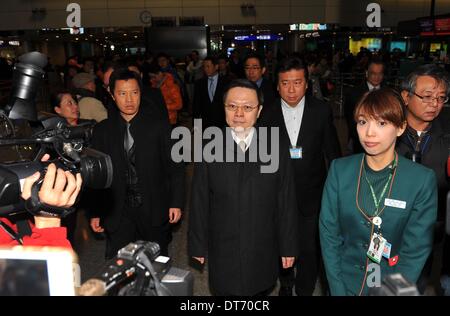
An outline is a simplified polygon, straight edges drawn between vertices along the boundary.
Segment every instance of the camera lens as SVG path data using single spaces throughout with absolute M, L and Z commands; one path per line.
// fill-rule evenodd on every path
M 93 149 L 89 148 L 85 148 L 81 155 L 80 166 L 80 170 L 83 181 L 83 185 L 93 189 L 101 189 L 110 187 L 112 182 L 113 170 L 111 158 L 107 155 Z

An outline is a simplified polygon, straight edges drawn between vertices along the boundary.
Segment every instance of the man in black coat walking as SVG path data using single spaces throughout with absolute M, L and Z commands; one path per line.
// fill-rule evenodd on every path
M 292 288 L 294 284 L 297 295 L 309 296 L 313 294 L 318 274 L 320 263 L 319 259 L 318 222 L 323 188 L 327 174 L 327 169 L 332 160 L 340 156 L 340 149 L 335 128 L 333 122 L 332 112 L 329 105 L 312 97 L 305 96 L 308 82 L 308 72 L 305 64 L 298 58 L 288 58 L 281 63 L 278 72 L 278 90 L 281 97 L 261 118 L 261 125 L 280 127 L 280 138 L 284 140 L 285 147 L 280 146 L 280 150 L 290 154 L 295 182 L 300 231 L 299 246 L 299 257 L 296 263 L 296 274 L 293 268 L 283 272 L 280 278 L 280 295 L 292 295 Z
M 150 105 L 144 106 L 141 96 L 141 80 L 138 74 L 127 69 L 113 71 L 110 80 L 110 91 L 119 110 L 117 114 L 110 117 L 95 126 L 92 142 L 93 147 L 111 156 L 114 174 L 111 188 L 103 193 L 103 199 L 99 199 L 91 219 L 91 227 L 96 233 L 105 230 L 107 238 L 106 258 L 115 257 L 117 251 L 129 243 L 140 239 L 157 242 L 161 249 L 161 254 L 167 255 L 167 249 L 171 238 L 170 225 L 179 221 L 184 198 L 184 165 L 173 162 L 170 155 L 171 150 L 170 127 L 167 120 L 160 117 L 155 118 Z M 147 98 L 145 102 L 151 102 Z
M 284 268 L 291 267 L 298 252 L 298 221 L 293 179 L 289 159 L 286 152 L 278 150 L 278 138 L 273 142 L 271 137 L 264 138 L 259 129 L 254 127 L 261 110 L 262 99 L 261 93 L 253 83 L 242 79 L 232 82 L 224 97 L 225 101 L 226 120 L 229 127 L 222 129 L 222 133 L 213 140 L 220 140 L 214 153 L 222 152 L 221 160 L 212 161 L 206 158 L 195 166 L 193 180 L 189 227 L 189 255 L 203 264 L 208 257 L 210 286 L 214 295 L 239 295 L 243 296 L 268 294 L 276 283 L 280 262 Z M 274 159 L 279 161 L 277 168 L 265 173 L 263 168 L 266 163 L 261 158 L 261 149 L 265 147 Z M 232 162 L 223 156 L 236 158 Z M 252 161 L 252 154 L 260 155 Z

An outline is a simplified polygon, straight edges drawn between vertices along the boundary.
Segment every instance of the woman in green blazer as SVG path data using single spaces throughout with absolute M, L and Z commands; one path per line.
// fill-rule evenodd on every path
M 331 295 L 367 295 L 369 287 L 377 286 L 386 275 L 393 273 L 400 273 L 409 281 L 416 282 L 432 247 L 433 229 L 437 212 L 437 192 L 435 175 L 433 171 L 400 156 L 395 151 L 396 138 L 402 134 L 406 126 L 406 122 L 403 103 L 396 93 L 389 89 L 380 89 L 366 94 L 356 107 L 355 116 L 359 138 L 366 153 L 334 160 L 330 168 L 324 190 L 319 224 L 321 248 Z

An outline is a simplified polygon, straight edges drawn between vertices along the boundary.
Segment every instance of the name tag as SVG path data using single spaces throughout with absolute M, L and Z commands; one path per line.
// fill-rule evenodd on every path
M 385 198 L 385 206 L 395 207 L 396 208 L 405 209 L 406 207 L 406 203 L 407 202 L 398 200 Z
M 290 155 L 291 159 L 302 159 L 302 147 L 294 147 L 290 148 Z

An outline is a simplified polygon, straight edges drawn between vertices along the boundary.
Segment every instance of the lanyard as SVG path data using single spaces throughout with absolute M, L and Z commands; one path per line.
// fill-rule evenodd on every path
M 360 183 L 364 166 L 364 162 L 365 156 L 364 154 L 361 161 L 359 176 L 358 175 L 358 180 L 356 196 L 356 204 L 357 208 L 362 215 L 369 221 L 372 221 L 372 218 L 378 216 L 383 212 L 385 207 L 378 211 L 378 209 L 374 216 L 370 216 L 360 207 L 359 203 Z M 392 175 L 390 178 L 390 184 L 388 196 L 391 194 L 394 181 L 397 169 L 396 167 L 398 163 L 398 155 L 399 154 L 395 153 L 395 160 L 393 166 L 393 173 L 390 174 Z
M 392 173 L 390 173 L 388 178 L 380 195 L 379 199 L 376 198 L 376 193 L 375 195 L 374 189 L 369 180 L 367 177 L 366 172 L 364 172 L 365 179 L 369 186 L 371 193 L 376 209 L 374 217 L 378 215 L 379 207 L 381 201 L 386 192 L 388 185 L 392 178 Z

